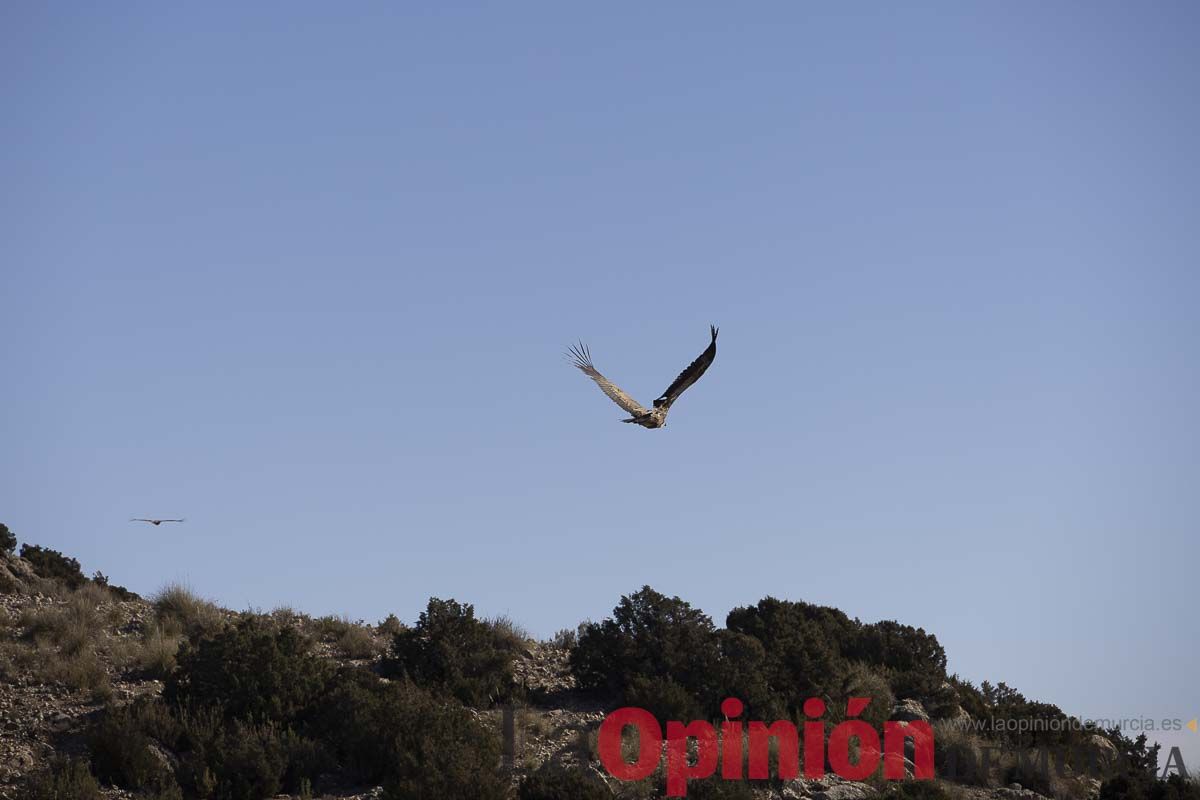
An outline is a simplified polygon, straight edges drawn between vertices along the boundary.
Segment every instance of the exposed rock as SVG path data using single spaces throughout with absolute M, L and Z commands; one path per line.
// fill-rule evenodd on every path
M 551 694 L 570 691 L 575 688 L 575 682 L 569 666 L 568 651 L 548 644 L 535 642 L 526 647 L 513 662 L 513 671 L 516 684 L 536 694 Z
M 914 699 L 908 699 L 897 702 L 892 711 L 891 719 L 901 721 L 913 721 L 917 720 L 929 722 L 930 717 L 920 702 Z
M 956 724 L 965 729 L 965 726 L 969 723 L 972 718 L 969 712 L 968 712 L 961 706 L 955 706 L 953 713 L 950 714 L 949 719 Z
M 60 711 L 54 711 L 46 720 L 46 725 L 49 731 L 56 733 L 61 733 L 70 729 L 75 721 L 71 716 Z
M 878 793 L 872 787 L 864 783 L 856 782 L 839 782 L 811 794 L 813 800 L 860 800 L 873 797 Z
M 156 742 L 152 741 L 148 744 L 148 748 L 151 753 L 164 769 L 173 774 L 177 771 L 180 761 L 179 757 L 169 750 Z
M 1088 740 L 1088 757 L 1101 773 L 1107 773 L 1115 763 L 1118 757 L 1117 747 L 1107 738 L 1098 734 L 1093 734 Z
M 812 793 L 811 782 L 803 778 L 800 778 L 783 782 L 780 788 L 780 797 L 784 800 L 805 800 L 812 797 Z
M 3 553 L 0 557 L 0 594 L 18 594 L 26 592 L 36 580 L 36 576 L 29 564 L 22 559 Z
M 1008 800 L 1038 800 L 1044 796 L 1031 790 L 1025 789 L 1018 782 L 1007 787 L 994 790 L 992 794 L 993 798 Z

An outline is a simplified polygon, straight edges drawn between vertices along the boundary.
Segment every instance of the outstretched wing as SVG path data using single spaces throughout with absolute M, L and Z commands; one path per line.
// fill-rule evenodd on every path
M 703 375 L 715 359 L 718 330 L 715 326 L 710 325 L 711 343 L 700 356 L 695 359 L 688 367 L 681 372 L 675 380 L 654 403 L 655 407 L 670 407 L 680 395 Z
M 569 348 L 568 354 L 573 360 L 573 364 L 594 381 L 606 395 L 625 411 L 635 416 L 641 416 L 647 414 L 648 410 L 641 406 L 631 397 L 600 373 L 593 365 L 588 348 L 580 343 Z

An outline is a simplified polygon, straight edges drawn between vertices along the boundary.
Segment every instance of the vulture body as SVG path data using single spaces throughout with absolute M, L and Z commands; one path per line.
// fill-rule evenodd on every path
M 137 521 L 146 522 L 156 526 L 158 526 L 165 522 L 169 522 L 180 523 L 184 522 L 184 519 L 157 519 L 137 518 L 133 518 L 129 521 Z
M 653 408 L 645 408 L 597 370 L 592 362 L 588 347 L 580 343 L 569 348 L 568 354 L 572 359 L 574 365 L 595 382 L 606 395 L 631 416 L 621 421 L 635 424 L 651 429 L 664 428 L 669 410 L 678 397 L 702 376 L 715 359 L 718 328 L 710 325 L 711 342 L 704 352 L 682 371 L 665 391 L 653 403 Z

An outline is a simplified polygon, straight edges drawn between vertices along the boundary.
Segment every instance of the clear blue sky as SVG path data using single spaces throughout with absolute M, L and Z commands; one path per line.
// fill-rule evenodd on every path
M 1000 680 L 1083 716 L 1198 716 L 1200 409 L 1200 11 L 1194 3 L 818 4 L 422 7 L 290 3 L 210 6 L 10 4 L 0 9 L 1 518 L 23 539 L 62 549 L 141 593 L 178 578 L 231 607 L 292 605 L 310 612 L 413 619 L 431 594 L 472 602 L 482 614 L 508 613 L 539 635 L 607 614 L 620 596 L 645 584 L 688 599 L 716 617 L 768 594 L 832 605 L 865 619 L 895 618 L 936 632 L 963 677 Z M 647 403 L 706 345 L 709 321 L 722 326 L 718 360 L 657 432 L 617 423 L 622 413 L 560 357 L 567 342 L 583 337 L 602 371 Z M 185 526 L 156 529 L 126 520 L 148 515 L 187 517 Z M 1200 735 L 1177 736 L 1200 767 Z

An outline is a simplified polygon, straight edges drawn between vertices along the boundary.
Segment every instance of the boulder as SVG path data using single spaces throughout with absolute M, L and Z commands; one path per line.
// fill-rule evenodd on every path
M 1086 744 L 1089 760 L 1096 765 L 1101 772 L 1106 772 L 1117 762 L 1118 754 L 1116 746 L 1107 738 L 1098 734 L 1094 734 L 1089 737 Z
M 919 701 L 912 699 L 906 699 L 896 703 L 891 714 L 891 719 L 901 721 L 914 721 L 918 720 L 928 722 L 930 718 L 922 705 Z
M 874 797 L 878 794 L 875 789 L 865 783 L 853 782 L 844 782 L 834 784 L 812 794 L 813 800 L 861 800 Z

